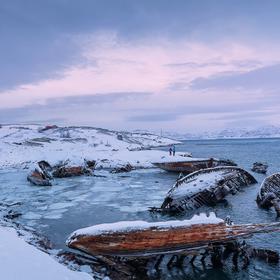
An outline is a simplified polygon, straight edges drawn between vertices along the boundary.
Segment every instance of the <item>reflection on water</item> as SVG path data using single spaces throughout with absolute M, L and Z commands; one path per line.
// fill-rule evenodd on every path
M 31 186 L 26 180 L 26 171 L 0 171 L 0 201 L 9 203 L 23 202 L 15 209 L 23 214 L 18 220 L 22 224 L 32 227 L 49 238 L 58 249 L 65 249 L 64 243 L 68 235 L 73 231 L 79 228 L 96 224 L 124 220 L 141 220 L 154 221 L 172 219 L 172 217 L 152 215 L 146 210 L 151 206 L 160 206 L 166 193 L 176 179 L 178 175 L 155 169 L 134 171 L 127 174 L 110 174 L 104 171 L 98 173 L 107 177 L 86 177 L 63 179 L 56 180 L 55 186 L 49 187 L 39 187 Z M 280 170 L 280 162 L 278 158 L 280 151 L 280 139 L 274 139 L 258 140 L 253 139 L 249 140 L 210 140 L 188 141 L 177 147 L 177 151 L 191 151 L 194 157 L 208 157 L 212 156 L 232 159 L 248 170 L 252 163 L 259 160 L 269 162 L 269 174 Z M 255 200 L 259 185 L 265 176 L 257 174 L 258 184 L 248 187 L 244 192 L 234 196 L 229 196 L 227 205 L 221 204 L 214 208 L 218 216 L 223 218 L 229 214 L 235 223 L 268 222 L 275 222 L 275 212 L 262 210 L 257 207 Z M 204 270 L 198 269 L 194 270 L 189 268 L 184 271 L 174 269 L 161 275 L 161 279 L 280 279 L 279 272 L 279 266 L 269 266 L 256 260 L 247 270 L 239 272 L 233 272 L 231 267 L 226 267 L 222 270 L 208 268 Z M 280 233 L 258 235 L 251 240 L 256 246 L 276 249 L 280 251 Z M 205 208 L 200 211 L 208 211 L 213 209 Z M 188 214 L 180 219 L 186 218 L 192 214 Z

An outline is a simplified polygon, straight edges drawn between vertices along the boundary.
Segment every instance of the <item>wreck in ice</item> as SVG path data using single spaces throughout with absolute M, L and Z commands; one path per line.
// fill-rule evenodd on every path
M 275 173 L 264 180 L 260 188 L 259 192 L 257 196 L 257 204 L 262 208 L 268 209 L 272 207 L 274 207 L 278 217 L 280 216 L 280 173 Z
M 203 214 L 195 215 L 191 220 L 159 222 L 151 223 L 140 221 L 129 221 L 98 225 L 78 230 L 71 234 L 66 243 L 68 247 L 78 250 L 81 254 L 75 253 L 78 259 L 84 260 L 85 256 L 89 255 L 104 264 L 112 274 L 117 273 L 115 279 L 132 279 L 138 273 L 142 274 L 140 279 L 148 279 L 143 277 L 150 270 L 160 272 L 159 268 L 176 269 L 184 269 L 187 262 L 194 267 L 201 264 L 203 269 L 208 264 L 214 267 L 223 267 L 223 265 L 233 264 L 235 269 L 238 269 L 241 264 L 244 269 L 250 264 L 250 260 L 254 258 L 261 259 L 269 263 L 279 263 L 279 256 L 278 252 L 267 249 L 257 249 L 245 243 L 244 239 L 250 237 L 254 234 L 261 233 L 275 232 L 280 230 L 280 223 L 260 224 L 252 224 L 234 225 L 216 217 L 212 212 L 210 215 Z
M 229 194 L 236 194 L 241 188 L 252 184 L 257 183 L 256 179 L 249 173 L 245 170 L 238 167 L 220 167 L 205 169 L 192 173 L 182 178 L 177 180 L 173 187 L 169 191 L 160 208 L 151 208 L 151 211 L 154 211 L 166 213 L 178 213 L 199 208 L 204 205 L 211 206 L 224 199 Z
M 185 174 L 189 174 L 199 170 L 221 166 L 237 166 L 235 165 L 237 164 L 230 160 L 217 159 L 213 158 L 190 158 L 180 161 L 175 161 L 177 162 L 172 161 L 154 162 L 153 165 L 162 169 L 166 171 L 175 172 L 180 172 Z
M 71 248 L 85 252 L 91 255 L 128 256 L 146 256 L 175 253 L 202 248 L 206 248 L 215 244 L 224 244 L 240 237 L 244 238 L 256 233 L 260 233 L 280 230 L 280 222 L 268 224 L 248 224 L 240 225 L 228 224 L 222 219 L 216 217 L 213 212 L 208 216 L 205 214 L 195 215 L 191 220 L 158 222 L 152 223 L 141 221 L 128 221 L 109 224 L 103 224 L 81 229 L 71 234 L 67 241 L 67 245 Z
M 88 175 L 92 175 L 94 169 L 96 165 L 96 161 L 92 160 L 93 161 L 85 160 L 84 165 L 78 166 L 69 166 L 67 161 L 57 165 L 52 166 L 46 161 L 39 161 L 37 166 L 34 171 L 33 171 L 27 176 L 27 180 L 34 185 L 41 186 L 52 186 L 52 178 L 64 178 L 77 176 Z

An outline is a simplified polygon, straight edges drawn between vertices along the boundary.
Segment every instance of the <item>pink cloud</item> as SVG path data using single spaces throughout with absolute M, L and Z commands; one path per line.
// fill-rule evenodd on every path
M 53 98 L 84 95 L 105 94 L 109 92 L 151 92 L 155 94 L 136 102 L 126 100 L 118 104 L 119 115 L 124 116 L 126 110 L 140 110 L 144 108 L 154 110 L 174 110 L 184 103 L 195 106 L 201 105 L 208 106 L 216 104 L 238 104 L 242 102 L 249 102 L 248 98 L 244 96 L 244 92 L 227 90 L 213 91 L 193 91 L 187 86 L 191 81 L 200 77 L 208 77 L 226 72 L 244 72 L 252 70 L 261 65 L 268 65 L 280 59 L 280 55 L 276 51 L 262 52 L 263 46 L 253 46 L 230 42 L 221 42 L 213 44 L 209 44 L 184 40 L 176 41 L 170 41 L 163 39 L 157 39 L 153 42 L 140 41 L 136 43 L 122 42 L 114 33 L 95 34 L 86 39 L 82 38 L 76 38 L 83 47 L 82 55 L 88 63 L 80 65 L 74 65 L 59 75 L 59 78 L 41 81 L 37 83 L 24 85 L 15 89 L 0 94 L 0 108 L 17 108 L 34 104 L 44 104 L 49 100 Z M 258 65 L 249 63 L 241 66 L 237 61 L 257 61 Z M 170 85 L 178 83 L 185 84 L 182 88 L 172 89 Z M 256 97 L 262 98 L 262 92 L 255 92 Z M 202 115 L 201 121 L 205 119 Z

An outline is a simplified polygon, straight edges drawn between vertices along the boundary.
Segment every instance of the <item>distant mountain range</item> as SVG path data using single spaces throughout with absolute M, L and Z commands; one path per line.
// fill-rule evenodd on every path
M 195 134 L 189 133 L 181 133 L 167 132 L 163 132 L 163 136 L 178 140 L 199 139 L 222 139 L 245 138 L 274 138 L 279 137 L 280 139 L 280 126 L 265 126 L 255 129 L 245 129 L 247 128 L 238 129 L 232 128 L 234 129 L 225 129 L 221 131 L 208 132 L 204 132 Z

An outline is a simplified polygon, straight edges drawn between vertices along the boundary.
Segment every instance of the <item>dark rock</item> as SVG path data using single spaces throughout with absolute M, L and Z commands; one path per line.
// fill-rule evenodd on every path
M 48 125 L 46 126 L 45 127 L 38 130 L 38 132 L 43 132 L 51 129 L 55 129 L 59 127 L 56 125 Z
M 110 172 L 112 173 L 120 173 L 129 172 L 133 170 L 134 169 L 132 165 L 128 163 L 129 164 L 127 164 L 124 166 L 119 167 L 115 168 Z
M 94 160 L 84 160 L 85 162 L 86 167 L 87 167 L 93 170 L 96 166 L 96 161 Z
M 251 170 L 254 172 L 258 173 L 265 174 L 267 173 L 268 165 L 269 164 L 259 162 L 255 162 L 252 167 Z
M 12 220 L 17 218 L 21 216 L 22 216 L 22 214 L 18 212 L 15 212 L 11 210 L 7 213 L 9 214 L 4 215 L 4 216 L 3 218 L 8 220 Z
M 4 214 L 4 219 L 11 220 L 15 219 L 21 216 L 22 216 L 22 214 L 18 212 L 14 212 L 13 210 L 9 210 L 7 214 L 5 216 Z

